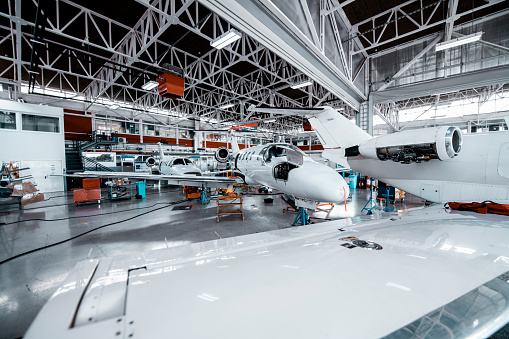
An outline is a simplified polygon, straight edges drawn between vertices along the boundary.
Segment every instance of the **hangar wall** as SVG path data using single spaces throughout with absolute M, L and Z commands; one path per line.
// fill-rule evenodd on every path
M 30 166 L 30 170 L 22 171 L 20 175 L 33 175 L 32 181 L 41 192 L 64 191 L 63 178 L 47 176 L 51 174 L 63 174 L 65 169 L 64 127 L 63 120 L 63 109 L 40 105 L 36 105 L 12 101 L 0 100 L 0 111 L 4 113 L 14 113 L 16 117 L 15 129 L 2 128 L 0 134 L 0 143 L 2 147 L 0 155 L 0 161 L 4 162 L 19 161 L 21 168 Z

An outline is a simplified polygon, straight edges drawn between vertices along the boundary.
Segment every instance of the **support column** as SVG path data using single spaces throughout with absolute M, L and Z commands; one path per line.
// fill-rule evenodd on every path
M 143 143 L 143 133 L 144 135 L 143 127 L 143 123 L 141 118 L 139 121 L 139 127 L 140 139 L 140 143 Z
M 16 0 L 15 5 L 15 11 L 17 19 L 16 22 L 16 45 L 17 51 L 16 55 L 17 63 L 17 70 L 16 74 L 17 78 L 18 86 L 16 93 L 21 93 L 22 73 L 21 75 L 22 69 L 22 27 L 21 23 L 22 13 L 22 9 L 21 0 Z M 16 94 L 16 99 L 18 97 Z

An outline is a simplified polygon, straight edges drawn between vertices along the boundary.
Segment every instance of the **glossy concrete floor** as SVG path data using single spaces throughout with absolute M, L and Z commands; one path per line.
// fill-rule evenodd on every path
M 21 338 L 39 310 L 55 291 L 76 263 L 87 258 L 98 258 L 192 243 L 290 227 L 297 214 L 293 212 L 282 212 L 287 205 L 276 194 L 272 203 L 264 203 L 265 195 L 245 195 L 243 207 L 246 221 L 241 221 L 239 216 L 227 216 L 216 222 L 217 201 L 212 196 L 210 204 L 202 206 L 197 200 L 185 201 L 181 188 L 169 187 L 148 187 L 146 199 L 117 200 L 113 201 L 105 199 L 99 204 L 94 204 L 75 206 L 69 191 L 46 196 L 46 201 L 27 206 L 21 211 L 12 208 L 6 216 L 0 211 L 0 276 L 0 338 Z M 369 197 L 369 190 L 354 189 L 345 209 L 344 204 L 336 206 L 331 210 L 318 211 L 311 214 L 312 221 L 316 223 L 331 219 L 352 218 L 352 223 L 367 218 L 361 211 Z M 400 210 L 424 206 L 424 200 L 408 196 L 404 203 L 399 202 L 389 207 Z M 186 205 L 192 207 L 188 210 L 178 210 L 173 208 Z M 385 213 L 375 212 L 378 217 Z M 58 245 L 43 248 L 54 243 Z

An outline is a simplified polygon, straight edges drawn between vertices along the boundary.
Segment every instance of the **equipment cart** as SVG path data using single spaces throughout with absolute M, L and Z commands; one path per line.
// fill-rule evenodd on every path
M 115 185 L 109 186 L 108 191 L 108 195 L 111 200 L 122 199 L 131 199 L 132 195 L 132 184 L 124 184 L 120 185 Z
M 232 215 L 240 215 L 243 222 L 245 218 L 243 215 L 242 204 L 243 200 L 242 195 L 230 194 L 222 196 L 219 194 L 217 202 L 217 214 L 216 221 L 219 222 L 221 216 Z

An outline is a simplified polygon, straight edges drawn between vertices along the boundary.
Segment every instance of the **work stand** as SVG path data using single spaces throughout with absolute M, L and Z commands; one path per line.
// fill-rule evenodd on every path
M 220 221 L 220 217 L 230 215 L 239 215 L 244 222 L 245 216 L 244 218 L 242 207 L 243 199 L 242 195 L 227 195 L 225 196 L 218 196 L 217 205 L 217 214 L 216 221 L 218 222 Z
M 366 215 L 370 215 L 373 213 L 372 210 L 376 205 L 377 207 L 377 203 L 375 199 L 373 199 L 373 185 L 371 185 L 370 198 L 364 206 L 362 210 L 361 209 L 361 214 L 364 210 L 368 211 L 366 213 Z M 366 207 L 368 206 L 368 203 L 370 207 Z
M 292 225 L 293 226 L 297 225 L 295 224 L 305 225 L 311 223 L 309 222 L 310 217 L 308 213 L 307 212 L 306 208 L 302 207 L 299 207 L 296 218 L 295 219 Z

